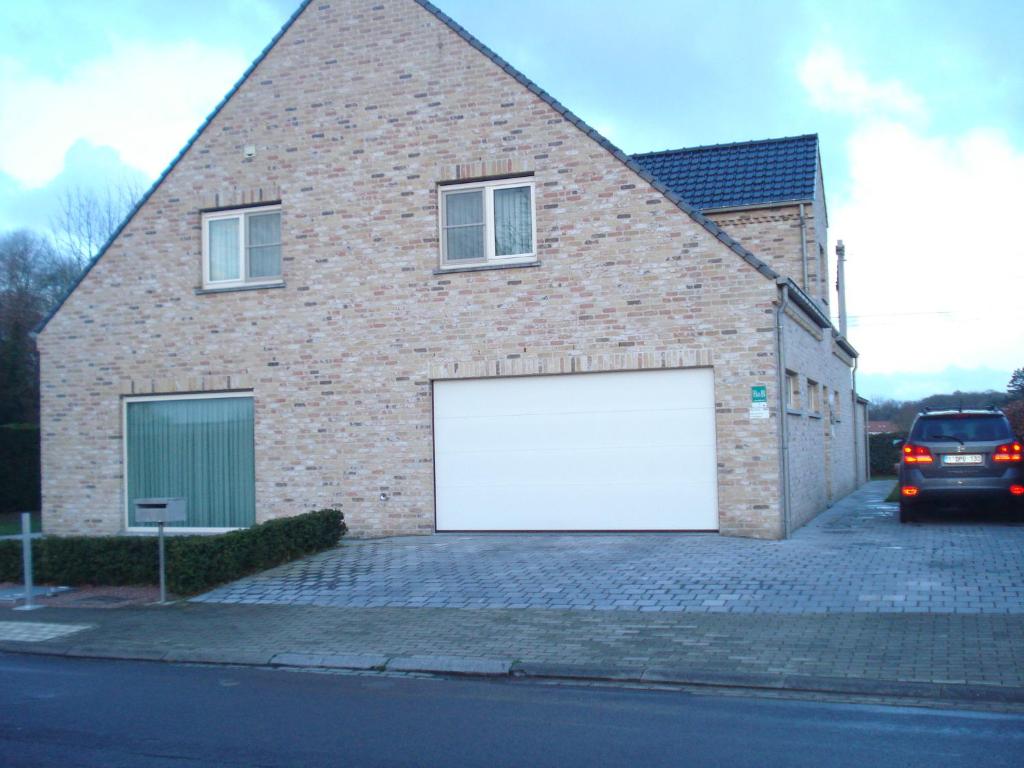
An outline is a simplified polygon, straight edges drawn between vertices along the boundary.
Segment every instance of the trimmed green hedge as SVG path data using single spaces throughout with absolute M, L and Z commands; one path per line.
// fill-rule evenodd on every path
M 223 583 L 335 546 L 347 530 L 342 513 L 338 510 L 325 509 L 296 516 L 269 521 L 247 529 L 216 535 L 168 536 L 166 542 L 168 589 L 180 595 L 194 594 Z M 33 541 L 34 577 L 37 583 L 112 585 L 153 584 L 158 583 L 157 548 L 155 536 L 116 536 L 112 537 L 44 537 Z M 0 541 L 0 581 L 21 581 L 22 571 L 20 540 Z
M 892 476 L 895 471 L 894 466 L 901 460 L 901 448 L 892 444 L 893 439 L 905 437 L 905 435 L 897 433 L 882 433 L 869 436 L 870 466 L 872 476 Z

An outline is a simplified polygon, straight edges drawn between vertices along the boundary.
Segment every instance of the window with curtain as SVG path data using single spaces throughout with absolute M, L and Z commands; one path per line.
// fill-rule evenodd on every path
M 134 519 L 134 499 L 166 496 L 186 498 L 188 521 L 175 527 L 218 528 L 246 527 L 253 524 L 255 516 L 254 429 L 252 397 L 232 397 L 130 400 L 125 404 L 128 522 L 129 527 L 139 526 Z
M 279 283 L 281 279 L 281 212 L 279 206 L 262 206 L 257 208 L 207 213 L 203 218 L 204 287 L 215 288 L 252 284 Z
M 489 182 L 441 187 L 441 265 L 449 267 L 493 263 L 526 262 L 535 260 L 533 181 L 503 179 Z

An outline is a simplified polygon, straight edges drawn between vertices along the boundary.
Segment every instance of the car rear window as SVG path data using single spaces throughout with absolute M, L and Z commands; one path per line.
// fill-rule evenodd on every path
M 982 441 L 1008 440 L 1013 438 L 1007 418 L 999 415 L 986 416 L 982 415 L 952 415 L 939 417 L 920 417 L 914 426 L 910 439 L 914 441 L 929 442 Z

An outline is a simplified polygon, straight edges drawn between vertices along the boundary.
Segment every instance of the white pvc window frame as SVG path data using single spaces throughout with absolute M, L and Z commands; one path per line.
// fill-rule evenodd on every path
M 204 289 L 221 289 L 270 285 L 280 285 L 283 281 L 283 248 L 278 244 L 281 249 L 278 275 L 253 278 L 248 277 L 249 269 L 248 220 L 250 216 L 272 213 L 281 213 L 282 206 L 278 204 L 211 211 L 202 213 L 202 285 Z M 210 279 L 210 256 L 209 239 L 210 221 L 238 220 L 239 231 L 238 273 L 240 278 L 214 281 Z
M 439 265 L 442 270 L 454 270 L 462 268 L 506 264 L 523 264 L 537 261 L 536 214 L 536 195 L 533 177 L 516 177 L 456 184 L 438 185 L 438 207 Z M 447 248 L 445 223 L 447 219 L 446 199 L 449 194 L 467 192 L 480 190 L 483 194 L 484 220 L 484 257 L 479 259 L 463 259 L 448 261 L 446 254 Z M 531 240 L 532 250 L 528 253 L 500 256 L 495 254 L 494 193 L 499 189 L 530 188 Z
M 123 521 L 124 529 L 127 533 L 157 535 L 158 529 L 154 526 L 130 526 L 130 503 L 128 491 L 128 449 L 127 442 L 128 428 L 127 424 L 128 404 L 133 403 L 163 401 L 176 401 L 193 399 L 244 398 L 255 399 L 252 391 L 224 392 L 210 393 L 168 394 L 123 397 L 121 406 L 122 448 L 122 471 Z M 166 535 L 191 534 L 216 534 L 248 529 L 236 527 L 205 527 L 195 526 L 179 527 L 165 528 Z

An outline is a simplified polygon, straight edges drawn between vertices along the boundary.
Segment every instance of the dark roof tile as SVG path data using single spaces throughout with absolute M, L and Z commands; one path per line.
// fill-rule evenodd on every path
M 633 160 L 673 192 L 699 210 L 707 210 L 790 201 L 812 200 L 814 194 L 818 155 L 817 135 L 811 135 L 707 146 L 632 155 Z

